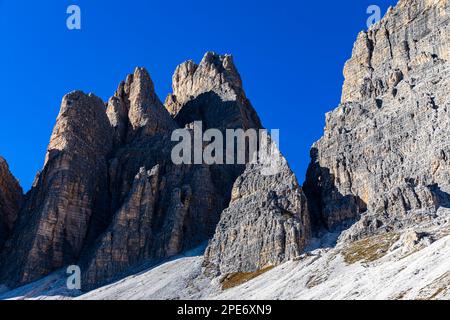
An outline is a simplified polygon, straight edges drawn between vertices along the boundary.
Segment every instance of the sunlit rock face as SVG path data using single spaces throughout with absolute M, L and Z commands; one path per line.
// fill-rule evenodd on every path
M 450 126 L 449 75 L 449 1 L 434 1 L 414 0 L 401 2 L 394 8 L 390 8 L 385 17 L 366 32 L 358 34 L 351 59 L 345 65 L 342 101 L 338 108 L 326 115 L 326 126 L 324 135 L 312 148 L 312 162 L 308 171 L 305 187 L 310 202 L 313 224 L 330 228 L 338 226 L 345 221 L 352 221 L 363 214 L 361 233 L 352 235 L 357 238 L 363 235 L 407 226 L 423 220 L 432 219 L 437 209 L 450 204 L 450 147 L 449 130 Z
M 149 73 L 143 68 L 138 68 L 121 83 L 113 96 L 105 103 L 95 96 L 76 91 L 65 96 L 49 145 L 43 170 L 38 175 L 19 215 L 18 205 L 13 208 L 8 204 L 8 212 L 3 215 L 7 228 L 4 239 L 8 238 L 2 255 L 0 277 L 2 283 L 12 287 L 32 282 L 59 268 L 77 263 L 82 268 L 82 289 L 89 290 L 114 279 L 141 263 L 170 257 L 197 246 L 213 237 L 222 212 L 229 206 L 234 185 L 238 178 L 246 180 L 246 164 L 173 164 L 171 153 L 175 143 L 170 139 L 175 129 L 186 129 L 191 136 L 193 122 L 202 121 L 203 130 L 214 128 L 225 134 L 226 129 L 258 129 L 262 127 L 259 118 L 245 94 L 240 76 L 230 55 L 219 55 L 208 51 L 198 66 L 189 60 L 177 67 L 173 79 L 173 92 L 164 105 L 157 96 Z M 305 198 L 290 169 L 286 166 L 283 172 L 287 173 L 269 181 L 264 190 L 259 190 L 255 197 L 269 197 L 270 187 L 275 187 L 284 178 L 290 178 L 286 189 L 280 188 L 280 205 L 297 216 L 292 230 L 275 228 L 268 233 L 275 237 L 294 232 L 292 253 L 302 250 L 308 233 L 303 226 Z M 293 255 L 279 252 L 273 261 L 277 263 Z M 278 216 L 268 214 L 264 219 L 265 223 L 279 220 Z M 247 246 L 256 254 L 271 248 Z M 251 181 L 264 181 L 263 177 L 254 176 Z M 293 192 L 291 197 L 282 192 Z M 20 217 L 12 228 L 18 214 Z
M 37 177 L 30 192 L 23 198 L 19 185 L 10 174 L 4 161 L 0 159 L 0 264 L 0 284 L 14 287 L 37 280 L 57 269 L 73 264 L 81 266 L 83 290 L 89 290 L 120 278 L 144 265 L 148 266 L 208 242 L 204 258 L 195 274 L 202 279 L 242 273 L 253 274 L 301 256 L 316 231 L 331 230 L 354 224 L 340 236 L 336 251 L 354 246 L 360 238 L 378 239 L 380 233 L 391 239 L 403 239 L 408 247 L 424 246 L 445 234 L 439 226 L 444 224 L 450 203 L 449 76 L 449 3 L 441 0 L 401 0 L 380 22 L 358 36 L 350 59 L 344 69 L 345 79 L 340 106 L 326 115 L 325 135 L 313 146 L 305 185 L 301 187 L 285 159 L 279 154 L 275 172 L 267 173 L 263 164 L 246 162 L 239 164 L 174 164 L 170 155 L 175 144 L 170 137 L 176 129 L 186 129 L 191 139 L 195 122 L 201 121 L 205 130 L 214 128 L 223 133 L 228 129 L 262 129 L 261 122 L 245 93 L 243 83 L 231 56 L 208 52 L 199 64 L 189 60 L 177 67 L 173 77 L 173 91 L 163 104 L 157 96 L 149 72 L 139 67 L 123 81 L 107 103 L 93 95 L 75 91 L 64 97 L 48 149 L 44 167 Z M 423 227 L 404 239 L 393 233 L 419 225 Z M 423 226 L 432 226 L 437 232 L 425 235 Z
M 60 112 L 49 145 L 44 168 L 35 181 L 32 189 L 28 194 L 11 238 L 6 243 L 2 258 L 1 279 L 9 285 L 23 284 L 35 280 L 59 267 L 76 262 L 85 244 L 90 231 L 100 227 L 104 213 L 108 211 L 109 203 L 107 188 L 107 158 L 112 146 L 112 130 L 105 112 L 104 104 L 99 98 L 77 91 L 66 95 L 63 99 Z

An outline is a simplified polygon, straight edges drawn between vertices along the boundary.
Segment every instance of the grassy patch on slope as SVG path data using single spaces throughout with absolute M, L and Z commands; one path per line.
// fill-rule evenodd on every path
M 269 266 L 269 267 L 264 268 L 255 272 L 243 273 L 242 272 L 230 274 L 223 278 L 221 282 L 222 285 L 222 289 L 225 290 L 238 286 L 255 278 L 269 271 L 274 268 L 273 266 Z
M 381 235 L 367 238 L 350 244 L 348 248 L 344 249 L 342 252 L 345 262 L 349 264 L 353 264 L 357 262 L 372 262 L 377 260 L 385 256 L 390 248 L 395 242 L 399 240 L 399 235 L 395 233 L 389 233 Z

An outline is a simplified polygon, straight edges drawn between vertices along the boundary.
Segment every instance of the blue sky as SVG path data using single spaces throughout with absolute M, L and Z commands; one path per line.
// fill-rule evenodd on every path
M 309 147 L 323 134 L 324 114 L 338 106 L 343 80 L 342 72 L 345 61 L 349 58 L 357 32 L 366 28 L 367 6 L 374 4 L 379 5 L 384 15 L 389 5 L 395 5 L 395 0 L 289 1 L 250 1 L 238 0 L 216 1 L 105 0 L 39 1 L 0 0 L 0 102 L 0 154 L 7 159 L 14 174 L 20 181 L 25 190 L 29 189 L 36 173 L 42 167 L 47 146 L 63 94 L 77 89 L 94 93 L 105 100 L 112 95 L 120 81 L 137 66 L 145 66 L 149 71 L 162 101 L 171 90 L 171 77 L 176 65 L 190 58 L 198 62 L 206 51 L 233 54 L 244 83 L 246 92 L 267 128 L 279 128 L 282 151 L 302 183 L 309 160 Z M 66 9 L 71 3 L 81 7 L 82 30 L 69 31 L 66 26 Z

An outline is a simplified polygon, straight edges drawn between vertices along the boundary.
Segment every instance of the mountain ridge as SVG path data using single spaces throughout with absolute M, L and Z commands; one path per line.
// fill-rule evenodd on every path
M 324 234 L 338 234 L 334 244 L 337 249 L 323 251 L 332 261 L 335 256 L 343 257 L 348 266 L 354 261 L 380 262 L 387 255 L 396 263 L 407 252 L 420 251 L 445 237 L 450 205 L 450 143 L 447 132 L 450 127 L 448 24 L 449 3 L 441 0 L 401 0 L 396 7 L 390 8 L 382 20 L 357 36 L 351 57 L 345 65 L 341 104 L 327 115 L 324 136 L 313 145 L 305 183 L 301 187 L 283 155 L 277 165 L 278 173 L 264 176 L 261 164 L 250 163 L 230 165 L 174 165 L 170 158 L 173 142 L 170 137 L 173 130 L 185 128 L 193 135 L 192 127 L 196 121 L 202 121 L 205 129 L 217 129 L 222 133 L 229 129 L 263 129 L 261 121 L 246 95 L 232 56 L 207 52 L 199 64 L 189 60 L 178 66 L 173 76 L 173 93 L 169 94 L 164 105 L 155 93 L 152 80 L 145 68 L 138 68 L 124 80 L 106 104 L 95 96 L 76 91 L 65 96 L 50 142 L 43 171 L 39 174 L 32 189 L 25 197 L 22 209 L 13 208 L 12 215 L 19 217 L 15 226 L 8 231 L 0 265 L 0 283 L 16 287 L 35 281 L 69 264 L 81 265 L 83 291 L 92 290 L 116 280 L 118 276 L 147 261 L 168 259 L 209 241 L 202 260 L 195 263 L 197 279 L 217 284 L 231 275 L 255 273 L 307 257 L 310 245 Z M 359 261 L 360 244 L 366 252 Z M 381 243 L 371 242 L 381 236 Z

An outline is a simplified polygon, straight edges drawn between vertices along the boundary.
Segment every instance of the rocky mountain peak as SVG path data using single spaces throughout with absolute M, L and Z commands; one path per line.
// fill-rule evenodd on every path
M 92 94 L 87 95 L 79 90 L 68 94 L 62 99 L 61 108 L 49 144 L 44 167 L 33 187 L 27 196 L 12 234 L 5 245 L 0 265 L 0 279 L 10 286 L 32 281 L 58 268 L 76 261 L 88 239 L 102 228 L 103 216 L 108 210 L 107 173 L 107 157 L 112 148 L 112 129 L 106 114 L 103 101 Z
M 190 126 L 194 121 L 202 121 L 205 129 L 212 128 L 224 129 L 229 128 L 261 128 L 261 122 L 253 107 L 244 92 L 240 75 L 236 68 L 231 55 L 220 55 L 208 51 L 198 65 L 191 60 L 185 62 L 177 67 L 173 76 L 173 93 L 168 96 L 165 102 L 166 108 L 180 127 Z
M 448 15 L 449 5 L 447 0 L 414 0 L 412 1 L 400 1 L 397 6 L 390 8 L 384 18 L 379 22 L 370 27 L 368 31 L 364 31 L 359 34 L 353 49 L 352 57 L 346 64 L 344 70 L 345 81 L 343 86 L 341 103 L 361 101 L 368 99 L 374 99 L 387 93 L 395 96 L 397 85 L 403 80 L 409 81 L 413 74 L 420 72 L 429 65 L 449 60 L 448 39 Z
M 174 142 L 169 138 L 174 129 L 191 128 L 194 121 L 202 121 L 203 129 L 260 129 L 263 125 L 243 90 L 242 81 L 231 56 L 207 52 L 199 64 L 189 60 L 178 66 L 173 76 L 173 91 L 163 105 L 157 96 L 149 72 L 139 67 L 123 81 L 106 105 L 96 96 L 75 91 L 65 96 L 50 140 L 44 167 L 24 201 L 19 185 L 12 176 L 5 161 L 0 157 L 0 250 L 0 283 L 14 287 L 34 281 L 64 266 L 77 263 L 82 268 L 82 289 L 89 290 L 115 280 L 143 265 L 150 266 L 210 241 L 195 279 L 189 279 L 189 291 L 196 280 L 205 281 L 205 276 L 220 279 L 252 275 L 290 260 L 306 261 L 313 257 L 306 286 L 320 286 L 322 280 L 313 264 L 327 249 L 320 249 L 319 256 L 303 254 L 313 236 L 328 230 L 341 231 L 351 225 L 337 240 L 332 259 L 344 255 L 355 241 L 382 236 L 387 242 L 401 240 L 415 247 L 422 238 L 432 241 L 449 221 L 443 212 L 450 208 L 450 109 L 448 0 L 401 0 L 380 22 L 358 35 L 350 58 L 346 65 L 341 105 L 327 114 L 324 136 L 313 145 L 305 185 L 301 187 L 285 159 L 279 154 L 275 172 L 267 173 L 266 163 L 175 165 L 170 157 Z M 418 226 L 431 230 L 430 226 L 439 231 L 425 237 Z M 415 230 L 403 239 L 399 235 L 408 228 Z M 378 258 L 379 248 L 370 244 L 370 250 Z M 270 140 L 268 149 L 280 152 Z M 326 232 L 326 240 L 334 235 Z
M 113 97 L 109 99 L 106 112 L 115 132 L 115 141 L 116 145 L 121 143 L 128 142 L 137 137 L 148 136 L 152 136 L 158 133 L 166 133 L 174 129 L 176 126 L 155 92 L 153 81 L 145 68 L 137 67 L 133 74 L 128 75 L 125 81 L 121 82 Z
M 245 98 L 245 94 L 243 90 L 241 78 L 235 66 L 231 55 L 219 55 L 213 52 L 207 52 L 201 61 L 198 65 L 191 60 L 184 62 L 177 67 L 173 76 L 173 93 L 168 96 L 165 103 L 166 107 L 173 116 L 177 115 L 183 105 L 192 100 L 205 93 L 212 92 L 216 93 L 223 101 L 234 101 L 239 100 L 243 101 Z
M 110 130 L 110 127 L 105 112 L 105 107 L 103 101 L 93 94 L 86 94 L 81 91 L 75 91 L 68 94 L 63 97 L 59 114 L 48 146 L 48 150 L 45 163 L 47 163 L 52 156 L 63 151 L 74 151 L 98 153 L 105 154 L 111 149 L 111 137 L 102 135 Z M 94 120 L 87 126 L 87 119 Z

